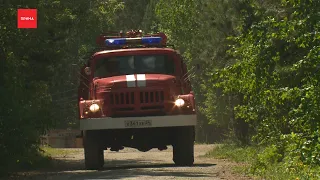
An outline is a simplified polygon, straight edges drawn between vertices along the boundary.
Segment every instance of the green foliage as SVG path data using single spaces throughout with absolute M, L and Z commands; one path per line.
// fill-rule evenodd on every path
M 160 0 L 156 7 L 156 12 L 160 26 L 160 30 L 167 33 L 171 42 L 176 45 L 184 57 L 189 69 L 192 73 L 191 78 L 193 89 L 196 95 L 199 121 L 197 131 L 197 141 L 204 141 L 209 140 L 210 142 L 217 141 L 219 135 L 226 134 L 232 118 L 232 107 L 228 108 L 232 102 L 238 100 L 230 97 L 237 95 L 228 95 L 222 96 L 222 89 L 215 86 L 215 84 L 219 79 L 218 70 L 232 63 L 233 60 L 229 58 L 225 51 L 228 49 L 228 42 L 227 37 L 236 33 L 235 28 L 238 22 L 237 15 L 238 17 L 240 1 L 224 1 L 218 0 L 210 1 L 206 0 L 200 1 L 172 1 Z M 201 64 L 201 71 L 197 72 L 193 72 L 194 64 Z
M 317 71 L 319 42 L 315 33 L 319 30 L 319 23 L 314 21 L 319 16 L 317 13 L 319 2 L 312 2 L 312 7 L 308 4 L 289 1 L 283 3 L 281 7 L 284 12 L 289 6 L 294 8 L 294 13 L 288 12 L 282 16 L 274 15 L 260 17 L 257 22 L 253 22 L 252 27 L 248 32 L 233 38 L 236 43 L 229 52 L 234 57 L 239 60 L 231 68 L 223 70 L 222 80 L 218 86 L 223 87 L 225 92 L 231 92 L 240 91 L 244 96 L 245 103 L 241 104 L 236 107 L 236 116 L 243 118 L 255 127 L 255 134 L 254 139 L 261 144 L 274 144 L 278 146 L 284 146 L 284 142 L 281 139 L 282 135 L 288 134 L 291 132 L 303 134 L 299 146 L 301 150 L 303 161 L 309 164 L 317 164 L 318 154 L 318 141 L 317 137 L 319 125 L 317 120 L 318 114 L 318 87 L 317 80 L 319 77 Z M 256 8 L 257 13 L 264 10 L 261 8 Z M 309 12 L 304 12 L 307 7 Z
M 0 15 L 0 81 L 0 97 L 1 101 L 0 110 L 0 174 L 9 172 L 27 164 L 31 165 L 38 162 L 39 150 L 39 137 L 49 128 L 67 128 L 77 127 L 77 89 L 79 73 L 79 67 L 71 64 L 82 65 L 84 56 L 94 45 L 96 36 L 101 32 L 115 28 L 115 21 L 118 12 L 123 10 L 123 4 L 115 0 L 105 1 L 98 0 L 90 1 L 72 1 L 48 0 L 34 1 L 10 1 L 10 3 L 4 3 Z M 16 20 L 17 8 L 38 8 L 38 29 L 17 29 Z
M 220 145 L 216 147 L 212 150 L 208 152 L 205 156 L 208 157 L 213 157 L 221 159 L 230 159 L 236 162 L 246 162 L 250 161 L 256 157 L 257 151 L 255 148 L 249 146 L 245 147 L 240 147 L 236 145 L 227 143 L 229 144 L 221 145 Z
M 255 163 L 255 172 L 263 174 L 274 164 L 281 162 L 285 169 L 291 167 L 298 169 L 300 163 L 307 167 L 316 167 L 320 166 L 319 157 L 319 113 L 319 61 L 320 39 L 319 32 L 320 28 L 319 1 L 296 0 L 268 1 L 247 0 L 239 1 L 169 1 L 161 0 L 158 5 L 156 11 L 162 29 L 168 33 L 173 43 L 178 45 L 192 70 L 192 64 L 201 63 L 203 68 L 193 79 L 194 89 L 197 95 L 200 118 L 198 131 L 208 135 L 218 127 L 221 133 L 225 133 L 242 144 L 250 144 L 266 147 L 264 151 L 259 152 L 258 158 Z
M 242 164 L 235 170 L 239 173 L 243 173 L 250 176 L 257 177 L 260 179 L 274 179 L 278 180 L 297 179 L 319 179 L 320 176 L 319 171 L 320 167 L 312 167 L 304 165 L 301 161 L 295 161 L 296 165 L 289 166 L 284 162 L 278 160 L 281 159 L 281 155 L 278 153 L 278 149 L 273 145 L 265 147 L 259 146 L 241 146 L 230 143 L 230 144 L 221 145 L 213 149 L 213 150 L 206 154 L 207 157 L 212 157 L 222 159 L 228 159 Z
M 115 30 L 142 29 L 150 32 L 161 31 L 166 32 L 170 43 L 175 45 L 180 51 L 191 73 L 190 77 L 196 97 L 199 121 L 196 134 L 198 142 L 212 142 L 228 136 L 241 145 L 257 145 L 264 148 L 256 151 L 257 155 L 253 164 L 252 172 L 259 174 L 269 174 L 271 166 L 276 174 L 282 172 L 297 174 L 296 170 L 302 168 L 305 174 L 300 176 L 306 178 L 311 175 L 306 169 L 316 169 L 320 165 L 319 112 L 320 87 L 318 82 L 320 78 L 319 68 L 320 56 L 319 13 L 320 1 L 294 0 L 268 0 L 264 1 L 252 0 L 140 0 L 135 1 L 127 0 L 62 1 L 58 0 L 44 1 L 31 1 L 24 5 L 21 1 L 9 1 L 0 13 L 0 91 L 1 104 L 0 110 L 0 170 L 5 172 L 23 161 L 28 162 L 33 157 L 25 156 L 38 151 L 38 137 L 49 128 L 67 128 L 77 127 L 76 95 L 79 75 L 79 66 L 86 60 L 86 55 L 94 46 L 96 36 L 103 31 Z M 36 7 L 38 11 L 38 28 L 33 30 L 16 29 L 16 7 Z M 236 152 L 242 156 L 244 152 L 250 152 L 250 158 L 255 150 L 248 147 Z M 195 64 L 201 64 L 201 71 L 194 72 Z M 237 161 L 247 161 L 243 157 Z M 233 157 L 231 150 L 228 156 Z
M 319 116 L 319 86 L 318 82 L 319 76 L 318 70 L 319 56 L 319 38 L 317 34 L 319 30 L 320 24 L 315 20 L 319 18 L 319 1 L 308 2 L 304 1 L 284 1 L 278 6 L 280 13 L 278 14 L 267 12 L 264 7 L 256 3 L 251 5 L 255 13 L 245 12 L 246 17 L 254 16 L 255 21 L 252 21 L 249 29 L 240 35 L 231 38 L 235 43 L 230 49 L 228 53 L 237 60 L 235 64 L 221 71 L 221 80 L 216 86 L 223 88 L 225 93 L 235 93 L 239 92 L 244 95 L 243 102 L 235 107 L 235 113 L 236 117 L 245 119 L 252 128 L 254 132 L 252 137 L 255 142 L 261 145 L 269 145 L 258 157 L 257 164 L 256 163 L 257 171 L 264 172 L 266 167 L 271 167 L 277 161 L 289 162 L 287 161 L 300 162 L 309 166 L 320 165 L 319 160 L 319 141 L 318 136 L 320 124 L 318 120 Z M 261 17 L 260 14 L 267 14 Z

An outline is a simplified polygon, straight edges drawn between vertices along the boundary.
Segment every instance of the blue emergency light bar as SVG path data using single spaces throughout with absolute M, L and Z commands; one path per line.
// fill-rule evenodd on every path
M 108 45 L 125 45 L 126 43 L 126 38 L 118 38 L 114 39 L 106 39 L 105 41 L 107 46 Z
M 144 37 L 140 38 L 121 38 L 107 39 L 105 40 L 105 44 L 108 46 L 116 46 L 130 44 L 136 44 L 151 45 L 160 44 L 162 40 L 162 38 L 160 37 Z
M 142 44 L 160 44 L 162 39 L 161 37 L 142 37 L 141 40 Z

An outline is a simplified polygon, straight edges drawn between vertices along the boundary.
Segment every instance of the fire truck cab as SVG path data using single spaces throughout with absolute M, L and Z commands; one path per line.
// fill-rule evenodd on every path
M 120 33 L 115 36 L 102 35 L 97 38 L 97 42 L 100 47 L 91 57 L 81 71 L 81 78 L 79 88 L 79 114 L 80 128 L 83 134 L 85 165 L 86 169 L 101 169 L 104 164 L 104 150 L 118 151 L 126 147 L 131 147 L 143 152 L 156 148 L 163 151 L 172 144 L 173 149 L 173 160 L 176 165 L 183 166 L 191 166 L 194 162 L 194 148 L 196 117 L 195 102 L 185 63 L 179 53 L 166 44 L 167 37 L 162 33 L 147 35 L 143 35 L 141 31 L 130 31 L 126 33 Z

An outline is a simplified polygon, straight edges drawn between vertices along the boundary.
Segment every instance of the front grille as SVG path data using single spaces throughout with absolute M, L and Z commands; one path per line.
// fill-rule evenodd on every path
M 135 103 L 134 98 L 134 92 L 112 92 L 110 95 L 110 103 L 113 105 L 118 105 L 129 104 L 133 104 Z
M 158 106 L 160 105 L 156 106 L 145 106 L 141 107 L 141 110 L 161 110 L 165 107 L 162 105 Z
M 135 92 L 111 92 L 109 96 L 110 98 L 110 104 L 113 105 L 134 105 L 136 100 L 135 99 Z M 162 91 L 145 91 L 141 92 L 136 92 L 140 94 L 140 104 L 160 103 L 162 103 L 164 102 L 164 92 Z
M 148 91 L 146 92 L 140 92 L 140 102 L 141 104 L 154 103 L 160 103 L 164 101 L 164 92 L 162 91 Z

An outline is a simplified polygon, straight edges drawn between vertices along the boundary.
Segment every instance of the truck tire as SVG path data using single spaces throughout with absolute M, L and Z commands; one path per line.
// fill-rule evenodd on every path
M 194 127 L 179 127 L 179 128 L 176 132 L 175 137 L 175 141 L 173 145 L 173 160 L 176 166 L 192 166 L 194 162 L 194 144 L 195 136 Z
M 84 142 L 84 148 L 85 164 L 85 168 L 89 170 L 97 170 L 102 168 L 104 164 L 104 152 L 100 145 L 98 134 L 97 132 L 91 131 L 85 131 L 84 134 L 83 138 Z

